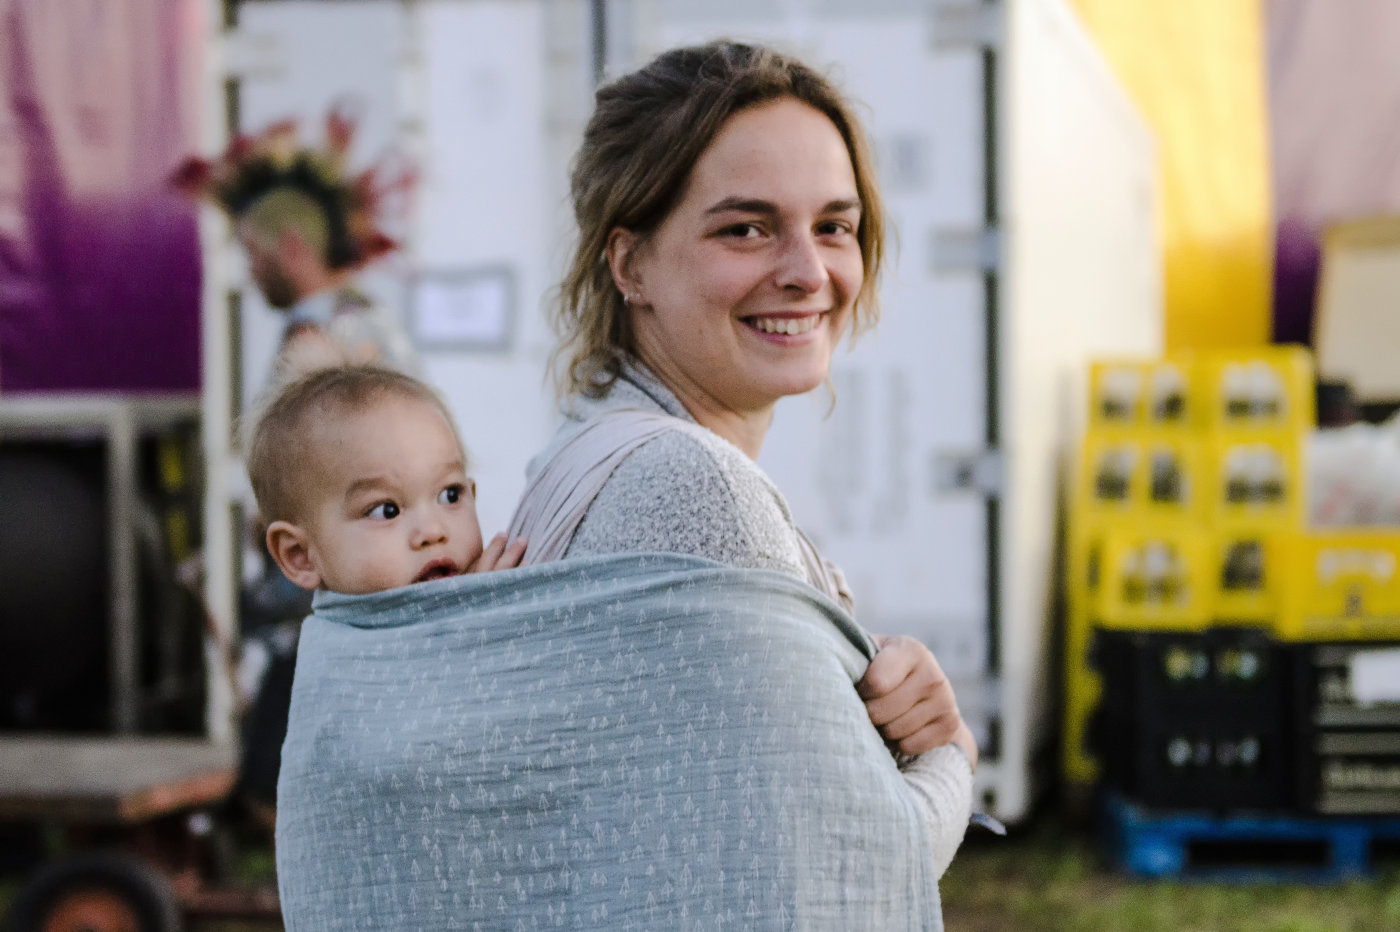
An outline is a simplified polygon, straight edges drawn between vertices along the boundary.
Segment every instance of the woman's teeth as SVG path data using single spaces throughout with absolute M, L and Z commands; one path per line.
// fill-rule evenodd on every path
M 761 331 L 767 333 L 793 335 L 803 334 L 813 329 L 821 319 L 820 315 L 812 315 L 799 318 L 769 318 L 759 317 L 752 320 L 754 326 Z

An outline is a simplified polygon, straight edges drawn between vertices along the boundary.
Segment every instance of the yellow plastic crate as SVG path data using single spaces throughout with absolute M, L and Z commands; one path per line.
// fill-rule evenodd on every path
M 1086 519 L 1071 521 L 1067 543 L 1066 580 L 1067 605 L 1065 629 L 1063 726 L 1061 732 L 1061 763 L 1063 777 L 1071 783 L 1087 785 L 1097 779 L 1099 770 L 1097 760 L 1087 752 L 1086 743 L 1088 721 L 1099 700 L 1101 689 L 1099 675 L 1089 666 L 1088 657 L 1104 536 L 1111 523 Z
M 1276 627 L 1283 607 L 1285 576 L 1288 570 L 1293 538 L 1301 533 L 1262 526 L 1222 528 L 1217 531 L 1214 552 L 1214 615 L 1217 624 L 1243 624 Z
M 1210 514 L 1209 486 L 1213 478 L 1207 441 L 1184 433 L 1136 431 L 1132 432 L 1099 432 L 1086 435 L 1078 465 L 1074 509 L 1091 520 L 1116 519 L 1121 517 L 1204 518 Z
M 1144 514 L 1149 517 L 1203 519 L 1210 513 L 1209 485 L 1212 474 L 1208 457 L 1210 449 L 1206 441 L 1191 435 L 1167 432 L 1153 432 L 1141 440 L 1140 475 L 1137 486 Z
M 1197 360 L 1194 407 L 1201 412 L 1205 423 L 1212 430 L 1252 430 L 1304 432 L 1316 424 L 1315 380 L 1312 354 L 1303 347 L 1275 346 L 1236 352 L 1207 354 Z
M 1061 732 L 1061 771 L 1064 778 L 1071 783 L 1087 785 L 1093 783 L 1099 775 L 1099 761 L 1087 748 L 1088 725 L 1101 697 L 1101 681 L 1096 671 L 1090 668 L 1087 655 L 1092 626 L 1088 615 L 1071 610 L 1067 615 L 1068 633 L 1064 688 L 1063 725 Z
M 1146 496 L 1143 440 L 1135 433 L 1114 433 L 1092 432 L 1085 437 L 1077 470 L 1074 510 L 1091 519 L 1117 516 L 1130 513 L 1142 506 Z
M 1183 354 L 1160 359 L 1111 359 L 1091 363 L 1089 383 L 1090 408 L 1088 422 L 1090 431 L 1150 428 L 1177 430 L 1201 427 L 1205 422 L 1192 406 L 1199 393 L 1193 388 L 1194 372 L 1191 358 Z
M 1202 630 L 1212 622 L 1214 611 L 1215 538 L 1209 529 L 1199 523 L 1146 521 L 1124 522 L 1105 532 L 1092 613 L 1095 623 L 1105 628 L 1139 630 Z
M 1286 640 L 1400 640 L 1400 531 L 1352 530 L 1315 532 L 1289 537 L 1285 552 L 1283 603 L 1278 625 L 1280 636 Z
M 1205 458 L 1208 480 L 1206 508 L 1211 522 L 1220 527 L 1272 527 L 1283 530 L 1296 530 L 1304 527 L 1306 493 L 1303 468 L 1304 443 L 1302 435 L 1292 431 L 1260 431 L 1248 433 L 1218 433 L 1211 438 L 1209 451 Z
M 1196 365 L 1193 357 L 1185 354 L 1176 354 L 1151 362 L 1145 367 L 1143 425 L 1150 430 L 1171 431 L 1198 429 L 1204 425 L 1202 414 L 1194 403 L 1195 394 L 1193 387 L 1196 377 Z
M 1089 377 L 1089 409 L 1087 423 L 1090 431 L 1136 428 L 1142 424 L 1145 399 L 1145 362 L 1141 360 L 1102 360 L 1091 363 Z

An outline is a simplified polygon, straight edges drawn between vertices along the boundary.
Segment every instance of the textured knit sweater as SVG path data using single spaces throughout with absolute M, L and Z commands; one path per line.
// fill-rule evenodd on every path
M 617 467 L 590 507 L 567 550 L 568 557 L 635 552 L 669 552 L 701 556 L 736 567 L 778 570 L 806 579 L 796 524 L 782 495 L 756 463 L 735 446 L 717 435 L 678 431 L 664 433 L 640 446 Z M 966 755 L 953 744 L 901 762 L 902 775 L 918 799 L 939 876 L 946 869 L 962 840 L 971 810 L 972 774 Z M 667 414 L 693 423 L 693 418 L 673 393 L 643 366 L 631 365 L 602 399 L 574 398 L 566 410 L 566 420 L 545 456 L 597 417 L 614 410 L 632 408 Z

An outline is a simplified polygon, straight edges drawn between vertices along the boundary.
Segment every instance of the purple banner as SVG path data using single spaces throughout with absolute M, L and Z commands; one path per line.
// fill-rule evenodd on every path
M 199 0 L 0 0 L 0 392 L 75 390 L 128 392 L 190 390 L 199 388 L 200 254 L 193 206 L 169 190 L 165 180 L 178 162 L 196 149 L 204 14 Z
M 1400 212 L 1400 56 L 1396 50 L 1396 36 L 1400 36 L 1400 5 L 1391 0 L 1267 0 L 1266 13 L 1275 213 L 1278 220 L 1275 273 L 1275 339 L 1280 342 L 1310 342 L 1320 257 L 1320 236 L 1330 223 Z

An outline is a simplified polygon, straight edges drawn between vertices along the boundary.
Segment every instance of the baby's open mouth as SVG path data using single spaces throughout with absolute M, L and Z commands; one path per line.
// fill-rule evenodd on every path
M 428 564 L 414 579 L 415 583 L 438 579 L 457 575 L 458 571 L 454 562 L 447 559 L 441 559 Z

